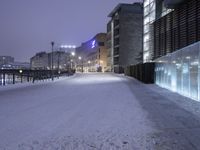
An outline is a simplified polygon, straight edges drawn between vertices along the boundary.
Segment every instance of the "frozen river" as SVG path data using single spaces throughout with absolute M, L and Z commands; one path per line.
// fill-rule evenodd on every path
M 200 149 L 200 145 L 199 141 L 200 137 L 200 104 L 187 98 L 160 88 L 154 85 L 145 85 L 133 79 L 121 75 L 92 73 L 90 74 L 77 74 L 72 77 L 60 79 L 54 82 L 43 82 L 34 84 L 23 84 L 0 88 L 0 150 L 152 150 L 159 150 L 172 149 L 177 150 L 181 149 L 190 150 Z

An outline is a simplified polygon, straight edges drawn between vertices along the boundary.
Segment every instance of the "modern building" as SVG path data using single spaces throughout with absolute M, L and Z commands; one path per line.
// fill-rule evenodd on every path
M 113 22 L 114 21 L 110 20 L 107 25 L 107 37 L 106 41 L 107 55 L 108 53 L 107 58 L 107 64 L 108 70 L 109 72 L 113 72 L 113 67 L 114 69 L 113 62 L 114 64 L 113 58 L 113 54 L 114 42 L 113 44 L 114 40 L 113 37 L 114 37 L 112 28 L 113 29 L 114 29 L 113 26 Z
M 151 38 L 153 36 L 153 42 L 150 42 L 153 47 L 151 54 L 151 60 L 156 62 L 155 76 L 156 82 L 158 85 L 169 89 L 196 100 L 200 101 L 200 62 L 200 0 L 154 0 L 155 4 L 154 9 L 155 14 L 155 18 L 150 24 L 153 32 L 149 32 Z M 148 7 L 147 2 L 151 1 L 144 1 L 144 6 Z M 151 50 L 151 46 L 148 45 L 147 48 Z M 144 13 L 144 19 L 145 17 L 145 11 Z
M 98 61 L 97 57 L 98 59 L 97 52 L 93 52 L 91 53 L 87 56 L 87 60 L 89 61 L 85 62 L 84 66 L 85 64 L 85 72 L 97 72 L 98 66 Z
M 31 69 L 35 69 L 38 70 L 36 69 L 48 70 L 50 69 L 49 64 L 49 57 L 48 53 L 44 52 L 39 52 L 41 53 L 35 53 L 37 54 L 30 59 Z
M 82 58 L 82 61 L 77 61 L 79 62 L 78 64 L 80 67 L 80 63 L 84 64 L 84 70 L 88 70 L 88 65 L 91 67 L 89 68 L 94 68 L 89 70 L 96 71 L 102 71 L 104 72 L 108 70 L 107 65 L 107 56 L 106 39 L 106 33 L 99 33 L 91 39 L 84 43 L 79 47 L 76 48 L 76 56 Z M 88 62 L 89 62 L 91 63 L 88 64 Z
M 58 50 L 60 51 L 55 51 L 50 53 L 42 52 L 38 53 L 30 59 L 31 69 L 34 69 L 39 70 L 37 69 L 46 70 L 51 70 L 53 66 L 54 71 L 55 70 L 62 70 L 69 69 L 71 66 L 71 61 L 70 63 L 71 58 L 70 53 L 67 53 L 63 51 Z M 53 63 L 52 60 L 52 56 L 53 58 Z
M 67 51 L 67 53 L 63 51 L 53 51 L 55 52 L 51 53 L 48 53 L 48 64 L 50 69 L 52 69 L 53 66 L 53 68 L 53 69 L 62 70 L 71 68 L 71 53 L 68 53 Z M 52 54 L 53 54 L 53 62 L 52 61 Z M 54 64 L 52 66 L 52 63 Z
M 4 65 L 12 63 L 14 63 L 14 57 L 8 56 L 0 56 L 0 65 Z
M 107 16 L 111 18 L 107 25 L 107 37 L 108 59 L 108 65 L 109 70 L 111 70 L 117 73 L 122 73 L 124 72 L 124 68 L 130 65 L 134 65 L 143 61 L 138 59 L 139 55 L 142 55 L 142 45 L 143 38 L 142 40 L 143 26 L 143 7 L 142 3 L 135 3 L 133 4 L 118 4 L 112 11 L 112 12 Z
M 0 65 L 0 69 L 30 69 L 30 63 L 26 62 L 16 62 L 12 63 L 8 63 L 3 65 Z
M 166 8 L 166 1 L 162 0 L 144 0 L 144 4 L 143 2 L 144 8 L 144 13 L 143 30 L 143 62 L 149 62 L 153 61 L 154 45 L 154 31 L 153 22 L 157 19 L 165 15 L 173 10 L 174 9 L 168 8 Z M 176 0 L 174 1 L 178 1 L 180 0 Z M 174 3 L 173 7 L 175 5 Z
M 74 45 L 61 45 L 60 47 L 60 51 L 65 51 L 66 53 L 70 53 L 75 52 L 76 48 L 76 46 Z

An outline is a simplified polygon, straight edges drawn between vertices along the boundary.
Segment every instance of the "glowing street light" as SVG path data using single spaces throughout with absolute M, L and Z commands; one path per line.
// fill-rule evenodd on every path
M 71 55 L 74 56 L 75 56 L 75 52 L 71 52 Z
M 80 56 L 78 58 L 81 61 L 81 69 L 83 73 L 83 60 L 82 60 L 82 57 Z M 82 60 L 82 61 L 81 60 Z
M 19 70 L 20 75 L 22 72 L 23 74 L 23 70 Z

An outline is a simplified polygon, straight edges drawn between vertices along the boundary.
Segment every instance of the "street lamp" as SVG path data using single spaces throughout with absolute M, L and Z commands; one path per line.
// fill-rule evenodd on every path
M 52 62 L 51 66 L 51 70 L 52 82 L 54 80 L 53 73 L 53 62 L 54 64 L 53 60 L 53 56 L 54 44 L 55 44 L 53 40 L 51 43 L 52 49 L 51 62 Z
M 76 65 L 73 63 L 75 63 L 73 59 L 71 59 L 71 69 L 75 69 L 74 68 L 73 66 Z M 75 55 L 75 52 L 71 52 L 71 55 L 74 59 Z
M 58 78 L 59 78 L 61 71 L 59 70 L 63 68 L 60 67 L 61 61 L 60 63 L 61 52 L 62 48 L 60 46 L 58 53 L 58 65 L 57 63 L 58 68 L 57 66 L 58 72 Z
M 71 55 L 74 56 L 75 56 L 75 52 L 71 52 Z
M 89 73 L 91 61 L 89 59 L 88 64 L 88 71 Z
M 79 56 L 78 58 L 81 62 L 81 70 L 83 74 L 83 61 L 82 57 Z

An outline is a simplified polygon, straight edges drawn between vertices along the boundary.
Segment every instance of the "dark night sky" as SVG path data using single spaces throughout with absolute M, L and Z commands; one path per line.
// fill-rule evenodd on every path
M 18 61 L 29 61 L 29 58 L 37 52 L 42 51 L 50 51 L 50 41 L 53 40 L 57 43 L 57 46 L 63 44 L 73 44 L 78 46 L 82 43 L 90 39 L 97 33 L 102 32 L 106 32 L 106 25 L 109 19 L 107 16 L 115 6 L 119 3 L 132 3 L 136 1 L 142 1 L 140 0 L 0 0 L 0 55 L 9 55 L 14 57 Z

